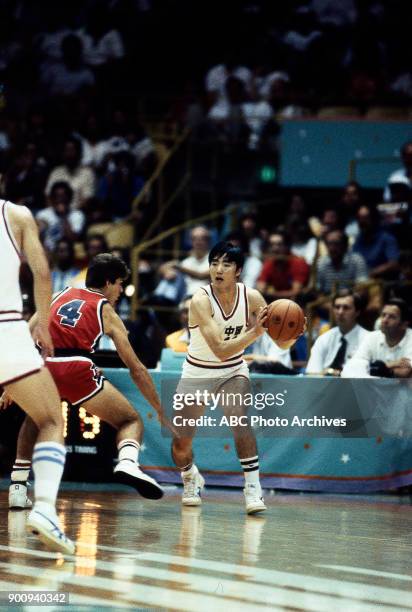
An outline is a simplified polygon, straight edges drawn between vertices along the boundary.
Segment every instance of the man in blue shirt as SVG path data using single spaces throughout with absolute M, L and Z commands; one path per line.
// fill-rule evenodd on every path
M 360 233 L 353 245 L 353 252 L 357 253 L 363 256 L 367 264 L 369 277 L 374 278 L 395 278 L 398 270 L 399 248 L 396 240 L 394 236 L 379 227 L 379 216 L 377 210 L 370 206 L 363 205 L 358 209 L 357 216 Z

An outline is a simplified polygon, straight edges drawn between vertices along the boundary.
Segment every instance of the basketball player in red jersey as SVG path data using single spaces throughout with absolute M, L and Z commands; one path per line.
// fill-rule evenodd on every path
M 43 346 L 43 357 L 53 354 L 53 346 L 48 327 L 48 318 L 51 295 L 51 282 L 47 261 L 39 239 L 37 227 L 29 210 L 23 206 L 18 206 L 0 199 L 0 250 L 2 264 L 0 268 L 0 384 L 11 399 L 17 402 L 36 425 L 31 445 L 33 460 L 35 504 L 27 520 L 27 530 L 35 534 L 49 549 L 67 554 L 74 554 L 75 546 L 61 530 L 55 507 L 57 494 L 64 467 L 66 451 L 63 442 L 63 421 L 59 396 L 54 382 L 35 346 L 27 324 L 22 318 L 22 300 L 19 283 L 19 273 L 23 252 L 33 273 L 34 283 L 34 296 L 38 314 L 35 326 L 32 331 L 33 336 Z M 22 493 L 26 503 L 26 488 L 22 491 L 17 484 L 10 492 L 11 500 Z
M 266 331 L 265 324 L 267 316 L 266 302 L 260 293 L 238 282 L 244 259 L 241 249 L 227 242 L 220 242 L 209 252 L 209 259 L 211 284 L 199 289 L 192 298 L 189 315 L 190 342 L 180 381 L 176 392 L 184 397 L 185 393 L 194 394 L 197 390 L 230 394 L 238 398 L 251 392 L 248 368 L 242 357 L 244 349 L 251 344 Z M 232 430 L 236 448 L 245 479 L 244 493 L 247 513 L 254 514 L 266 510 L 259 478 L 259 464 L 256 439 L 250 426 L 233 426 Z M 180 469 L 184 487 L 182 501 L 184 506 L 197 506 L 201 504 L 201 492 L 204 486 L 204 480 L 193 461 L 192 443 L 195 427 L 184 427 L 180 436 L 173 439 L 172 454 L 175 463 Z M 235 400 L 233 404 L 223 407 L 224 414 L 240 416 L 245 415 L 247 409 Z M 191 406 L 183 407 L 182 417 L 198 417 L 204 412 L 204 406 Z M 295 339 L 286 343 L 276 343 L 282 348 L 288 348 L 295 343 Z
M 66 288 L 52 300 L 50 314 L 50 331 L 55 347 L 55 355 L 47 359 L 47 366 L 55 381 L 61 397 L 76 406 L 81 404 L 88 413 L 97 416 L 117 429 L 118 462 L 114 471 L 117 481 L 134 487 L 144 498 L 157 499 L 163 497 L 163 491 L 155 480 L 142 472 L 138 463 L 138 455 L 143 433 L 143 423 L 141 417 L 124 396 L 104 378 L 93 362 L 91 356 L 102 334 L 106 334 L 112 338 L 120 357 L 129 369 L 133 380 L 143 395 L 156 411 L 161 421 L 165 422 L 159 398 L 152 380 L 146 368 L 138 359 L 129 342 L 126 328 L 113 308 L 122 292 L 122 283 L 130 273 L 122 259 L 110 254 L 100 254 L 93 259 L 87 271 L 85 289 Z M 26 419 L 19 435 L 18 446 L 18 459 L 27 461 L 30 457 L 30 448 L 33 435 L 33 424 Z M 30 321 L 31 326 L 36 325 L 37 313 Z M 24 476 L 28 478 L 28 470 Z

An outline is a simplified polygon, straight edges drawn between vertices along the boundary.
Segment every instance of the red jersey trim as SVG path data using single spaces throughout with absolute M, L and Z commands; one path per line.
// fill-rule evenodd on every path
M 6 231 L 19 259 L 21 259 L 21 252 L 18 246 L 13 234 L 10 226 L 9 225 L 8 212 L 6 206 L 7 202 L 3 200 L 2 213 L 3 217 L 6 230 Z
M 238 284 L 236 285 L 237 289 L 237 294 L 235 302 L 231 312 L 227 316 L 225 313 L 218 299 L 213 290 L 213 286 L 211 285 L 210 284 L 211 292 L 211 293 L 219 308 L 221 312 L 223 319 L 227 321 L 228 320 L 234 315 L 238 306 L 239 302 L 239 298 L 240 294 L 239 286 Z

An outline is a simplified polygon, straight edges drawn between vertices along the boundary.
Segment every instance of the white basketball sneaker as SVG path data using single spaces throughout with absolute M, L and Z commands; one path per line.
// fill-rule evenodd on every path
M 32 502 L 27 496 L 27 486 L 22 483 L 12 483 L 9 487 L 9 496 L 8 501 L 10 509 L 28 509 L 32 507 Z
M 148 499 L 159 499 L 164 496 L 164 491 L 156 481 L 142 471 L 137 463 L 127 460 L 120 460 L 113 471 L 117 482 L 133 487 L 144 497 Z
M 190 472 L 192 473 L 181 472 L 184 487 L 182 497 L 182 504 L 185 506 L 200 506 L 202 502 L 201 497 L 201 493 L 206 482 L 194 464 Z
M 247 514 L 253 514 L 267 510 L 267 507 L 265 506 L 262 494 L 262 490 L 260 484 L 256 485 L 246 483 L 244 490 L 246 509 Z
M 69 555 L 75 554 L 75 544 L 64 534 L 59 525 L 58 518 L 55 512 L 47 513 L 44 511 L 39 511 L 35 506 L 29 515 L 26 526 L 27 532 L 36 535 L 45 546 L 50 550 Z

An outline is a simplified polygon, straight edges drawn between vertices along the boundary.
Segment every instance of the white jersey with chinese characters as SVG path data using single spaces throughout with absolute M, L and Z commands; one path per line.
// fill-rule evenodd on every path
M 247 367 L 242 357 L 243 350 L 226 360 L 219 360 L 213 352 L 201 332 L 199 326 L 190 326 L 190 340 L 187 357 L 183 367 L 182 378 L 225 378 L 240 370 L 244 371 Z M 212 316 L 221 331 L 224 341 L 232 340 L 246 331 L 249 320 L 249 309 L 246 286 L 241 283 L 236 283 L 236 297 L 232 311 L 226 315 L 211 284 L 200 289 L 207 294 L 211 305 Z

